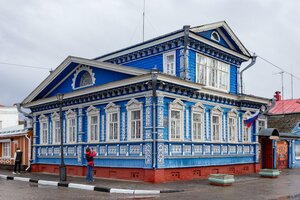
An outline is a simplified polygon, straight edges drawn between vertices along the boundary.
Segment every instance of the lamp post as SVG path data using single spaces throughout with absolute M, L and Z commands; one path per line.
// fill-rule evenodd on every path
M 56 96 L 59 103 L 60 122 L 60 138 L 61 154 L 61 162 L 59 168 L 59 174 L 60 182 L 65 181 L 66 181 L 67 177 L 66 171 L 66 167 L 64 161 L 63 143 L 63 129 L 62 112 L 62 106 L 64 94 L 60 93 L 59 92 Z

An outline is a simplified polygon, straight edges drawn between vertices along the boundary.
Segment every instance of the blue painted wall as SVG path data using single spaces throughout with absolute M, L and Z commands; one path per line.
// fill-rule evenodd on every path
M 94 86 L 97 86 L 112 82 L 128 78 L 133 77 L 133 75 L 130 75 L 122 73 L 111 71 L 103 69 L 95 68 L 96 67 L 91 67 L 94 74 L 95 74 L 95 78 L 96 80 Z M 53 91 L 46 97 L 49 97 L 54 96 L 58 93 L 69 93 L 74 91 L 72 88 L 72 84 L 74 76 L 74 72 L 63 82 Z M 79 89 L 74 89 L 77 90 L 81 90 Z
M 219 34 L 220 38 L 220 42 L 215 41 L 211 39 L 211 35 L 213 31 L 216 31 L 218 34 L 219 32 L 215 30 L 208 30 L 210 31 L 206 31 L 198 33 L 198 35 L 199 35 L 205 38 L 210 40 L 211 41 L 219 44 L 225 47 L 230 49 L 229 45 L 227 44 L 223 37 Z
M 230 76 L 229 80 L 230 78 L 229 83 L 230 85 L 229 86 L 230 90 L 229 90 L 231 94 L 237 94 L 238 92 L 238 80 L 237 67 L 232 65 L 230 65 Z

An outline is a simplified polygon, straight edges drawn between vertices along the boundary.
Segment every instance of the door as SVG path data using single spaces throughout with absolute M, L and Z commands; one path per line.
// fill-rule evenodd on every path
M 277 157 L 276 155 L 277 167 L 279 169 L 284 169 L 288 168 L 288 142 L 284 140 L 280 141 L 278 141 L 277 144 L 277 150 L 276 148 Z
M 267 137 L 260 137 L 261 151 L 261 167 L 264 168 L 272 169 L 273 167 L 273 155 L 272 140 L 271 140 Z

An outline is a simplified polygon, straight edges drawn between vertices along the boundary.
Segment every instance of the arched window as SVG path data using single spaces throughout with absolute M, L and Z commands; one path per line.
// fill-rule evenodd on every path
M 211 129 L 212 141 L 215 142 L 221 142 L 222 130 L 222 114 L 223 116 L 222 110 L 218 105 L 211 110 Z
M 94 85 L 95 83 L 95 75 L 93 72 L 91 67 L 83 65 L 80 65 L 76 70 L 74 74 L 74 76 L 72 80 L 72 88 L 74 89 L 78 89 L 83 88 Z
M 204 109 L 203 105 L 199 102 L 192 106 L 192 139 L 195 141 L 203 141 L 204 135 Z
M 90 73 L 86 71 L 81 75 L 80 80 L 79 87 L 82 87 L 90 85 L 93 83 L 92 80 L 92 78 L 90 74 L 88 74 Z
M 169 104 L 169 140 L 176 141 L 184 140 L 183 139 L 183 120 L 184 108 L 185 104 L 179 99 L 175 99 L 174 101 Z
M 215 31 L 213 31 L 211 35 L 211 39 L 217 42 L 220 42 L 220 38 L 219 34 Z
M 238 128 L 237 124 L 238 118 L 238 112 L 234 109 L 232 109 L 228 114 L 228 141 L 231 142 L 237 142 L 238 138 L 237 133 Z

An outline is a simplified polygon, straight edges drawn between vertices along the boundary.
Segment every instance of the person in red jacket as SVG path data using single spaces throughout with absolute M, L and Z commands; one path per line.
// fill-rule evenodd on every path
M 88 147 L 86 148 L 86 152 L 85 156 L 86 154 L 87 166 L 87 173 L 86 178 L 87 182 L 91 182 L 94 181 L 93 178 L 93 174 L 94 160 L 94 156 L 96 156 L 96 152 L 92 150 Z

